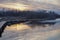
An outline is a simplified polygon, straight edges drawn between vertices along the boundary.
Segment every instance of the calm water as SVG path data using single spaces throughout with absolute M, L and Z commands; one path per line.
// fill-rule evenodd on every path
M 11 25 L 9 28 L 8 25 L 4 32 L 2 38 L 0 38 L 0 40 L 60 40 L 59 36 L 60 38 L 60 22 L 59 22 L 60 19 L 55 19 L 59 21 L 58 22 L 54 25 L 49 26 L 47 24 L 46 27 L 38 26 L 33 27 L 35 28 L 31 28 L 31 27 L 27 25 L 22 23 L 21 24 L 17 24 Z

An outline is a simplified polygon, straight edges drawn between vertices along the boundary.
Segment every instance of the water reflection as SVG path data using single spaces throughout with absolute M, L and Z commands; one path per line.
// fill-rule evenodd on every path
M 35 23 L 31 24 L 22 23 L 16 24 L 15 24 L 8 26 L 7 27 L 4 32 L 2 36 L 2 38 L 0 38 L 0 40 L 10 40 L 8 39 L 13 40 L 54 40 L 52 39 L 57 38 L 57 40 L 58 40 L 58 39 L 60 36 L 59 37 L 60 33 L 60 21 L 59 23 L 51 24 L 53 25 L 48 24 L 44 24 L 39 25 Z M 46 26 L 44 27 L 43 25 L 44 25 Z
M 8 30 L 12 30 L 10 29 L 17 31 L 15 30 L 19 31 L 18 30 L 22 31 L 20 30 L 30 29 L 31 27 L 25 24 L 21 23 L 20 24 L 16 24 L 8 26 L 7 27 L 6 29 Z
M 11 26 L 15 27 L 15 29 L 19 30 L 20 29 L 24 29 L 37 27 L 49 27 L 50 25 L 50 27 L 55 25 L 55 24 L 60 22 L 60 19 L 55 19 L 57 20 L 52 20 L 40 21 L 28 21 L 23 23 L 19 23 L 19 21 L 16 21 L 7 23 L 8 27 L 13 27 Z
M 19 24 L 15 24 L 8 26 L 7 27 L 8 31 L 9 29 L 12 30 L 10 29 L 17 30 L 22 30 L 29 29 L 37 27 L 43 27 L 44 28 L 45 27 L 54 26 L 54 24 L 38 24 L 36 23 L 32 24 L 20 23 Z

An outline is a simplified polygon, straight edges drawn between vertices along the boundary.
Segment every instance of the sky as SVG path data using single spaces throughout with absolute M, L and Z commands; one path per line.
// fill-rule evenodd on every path
M 0 3 L 4 3 L 9 2 L 7 3 L 16 2 L 20 2 L 18 3 L 23 2 L 28 3 L 28 2 L 32 3 L 30 2 L 41 2 L 48 3 L 55 4 L 59 5 L 60 0 L 0 0 Z
M 60 4 L 60 0 L 0 0 L 0 7 L 11 8 L 21 10 L 28 10 L 35 9 L 39 9 L 41 7 L 48 9 L 47 8 L 51 5 L 49 4 L 53 5 L 60 6 L 59 2 Z M 48 7 L 46 7 L 47 4 Z

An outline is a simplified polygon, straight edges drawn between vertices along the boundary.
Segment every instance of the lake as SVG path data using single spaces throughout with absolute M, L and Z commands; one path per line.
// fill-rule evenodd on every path
M 50 25 L 46 25 L 46 27 L 38 26 L 33 27 L 33 28 L 28 25 L 22 23 L 20 24 L 16 24 L 9 26 L 8 25 L 4 32 L 2 36 L 2 38 L 0 38 L 0 40 L 60 40 L 59 36 L 60 38 L 60 19 L 56 19 L 56 21 L 57 23 L 53 25 L 48 26 Z

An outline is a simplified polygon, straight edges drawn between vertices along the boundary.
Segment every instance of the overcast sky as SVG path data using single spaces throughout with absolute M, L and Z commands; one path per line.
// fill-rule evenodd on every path
M 59 5 L 60 1 L 60 0 L 0 0 L 0 3 L 4 3 L 9 2 L 9 3 L 12 2 L 24 2 L 26 3 L 31 2 L 29 3 L 34 2 L 41 2 L 48 3 L 55 4 Z
M 12 7 L 16 6 L 18 6 L 14 8 L 17 8 L 19 6 L 12 3 L 17 3 L 25 5 L 28 5 L 29 8 L 31 5 L 35 7 L 36 8 L 38 6 L 35 6 L 41 3 L 48 4 L 50 4 L 60 6 L 60 0 L 0 0 L 0 4 L 2 4 L 0 6 L 5 6 L 6 7 L 10 5 Z M 44 4 L 43 6 L 46 8 L 46 6 Z M 5 4 L 10 3 L 7 5 Z M 40 5 L 39 7 L 41 7 Z M 2 5 L 3 4 L 5 5 Z M 13 6 L 13 5 L 14 5 L 15 6 Z M 38 7 L 38 9 L 39 9 L 39 8 Z

